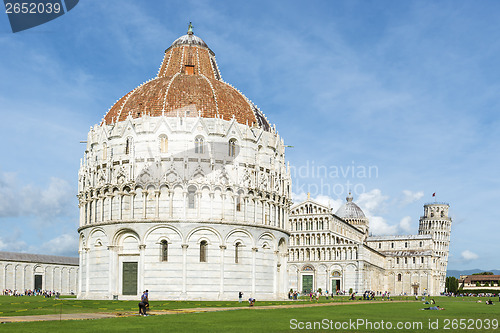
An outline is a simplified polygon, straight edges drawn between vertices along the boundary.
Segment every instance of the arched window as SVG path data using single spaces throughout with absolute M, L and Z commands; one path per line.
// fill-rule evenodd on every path
M 133 138 L 129 137 L 126 139 L 125 154 L 127 155 L 131 154 L 133 149 Z
M 196 187 L 194 186 L 190 186 L 188 189 L 188 208 L 190 209 L 194 209 L 196 206 L 196 202 L 195 198 L 196 192 Z
M 159 138 L 160 149 L 160 153 L 167 153 L 168 151 L 168 140 L 167 136 L 163 135 Z
M 203 137 L 197 137 L 195 140 L 195 153 L 199 154 L 203 154 L 204 152 L 204 141 Z
M 231 157 L 235 157 L 236 155 L 236 139 L 231 139 L 229 142 L 229 148 L 228 155 Z
M 107 144 L 105 143 L 103 143 L 102 154 L 102 158 L 104 162 L 107 158 Z
M 399 258 L 396 258 L 396 264 L 399 264 Z
M 422 247 L 423 244 L 421 240 L 419 243 L 420 248 L 421 247 Z
M 397 281 L 402 281 L 402 275 L 400 274 L 398 274 L 397 279 Z
M 241 243 L 239 242 L 235 244 L 235 263 L 239 263 L 239 252 L 241 245 Z
M 391 243 L 391 248 L 394 248 L 394 243 Z
M 408 242 L 405 242 L 405 248 L 409 247 L 408 246 Z
M 236 198 L 236 211 L 239 212 L 241 211 L 241 205 L 242 197 L 241 193 L 238 193 L 237 197 Z
M 200 262 L 207 262 L 207 254 L 208 244 L 206 240 L 200 242 Z
M 160 255 L 161 261 L 165 262 L 168 261 L 168 242 L 166 240 L 162 240 L 161 243 L 161 251 Z

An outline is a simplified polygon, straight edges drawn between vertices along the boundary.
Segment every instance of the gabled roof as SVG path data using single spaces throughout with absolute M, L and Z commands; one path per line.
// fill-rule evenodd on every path
M 23 262 L 40 263 L 53 264 L 70 265 L 79 266 L 79 257 L 70 257 L 49 255 L 33 254 L 24 253 L 6 252 L 0 252 L 0 260 L 7 261 L 16 261 Z
M 500 275 L 468 275 L 462 280 L 460 280 L 466 282 L 464 283 L 469 283 L 479 281 L 479 282 L 484 281 L 500 281 Z

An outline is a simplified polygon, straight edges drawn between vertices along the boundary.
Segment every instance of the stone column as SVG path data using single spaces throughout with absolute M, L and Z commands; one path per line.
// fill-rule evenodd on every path
M 244 223 L 247 223 L 247 211 L 248 201 L 248 197 L 246 196 L 244 197 L 243 198 L 243 210 L 244 218 L 243 216 Z
M 252 197 L 253 205 L 253 214 L 254 224 L 257 224 L 257 206 L 258 200 L 255 199 L 255 196 Z
M 60 280 L 59 278 L 60 282 L 60 292 L 63 293 L 63 267 L 60 267 Z
M 199 220 L 200 216 L 201 204 L 202 195 L 201 191 L 197 191 L 196 196 L 196 200 L 195 204 L 197 211 L 197 217 Z
M 13 275 L 14 281 L 13 279 L 14 285 L 14 286 L 13 290 L 17 290 L 18 289 L 17 286 L 17 266 L 19 265 L 14 265 L 13 268 Z
M 131 190 L 129 194 L 130 196 L 130 201 L 129 208 L 130 210 L 129 215 L 130 219 L 133 219 L 134 217 L 134 207 L 135 195 L 135 191 L 133 190 Z
M 83 216 L 84 210 L 82 205 L 80 203 L 79 205 L 79 218 L 80 226 L 81 226 L 85 225 L 83 223 Z M 4 287 L 3 289 L 5 289 Z
M 113 202 L 113 194 L 111 192 L 107 192 L 109 193 L 108 196 L 109 200 L 108 201 L 109 209 L 108 213 L 109 219 L 109 221 L 111 221 L 113 216 L 112 212 Z
M 210 200 L 210 219 L 213 219 L 213 208 L 214 198 L 214 194 L 212 190 L 209 194 Z
M 255 297 L 256 289 L 256 255 L 258 251 L 258 249 L 257 247 L 253 247 L 252 250 L 252 297 Z
M 169 197 L 169 214 L 170 218 L 173 218 L 173 190 L 169 189 L 168 193 Z
M 187 205 L 188 207 L 187 191 L 184 190 L 182 196 L 183 194 L 183 215 L 182 215 L 185 220 L 187 217 Z
M 117 260 L 116 262 L 117 257 L 116 253 L 118 247 L 114 245 L 110 245 L 107 247 L 108 251 L 109 258 L 108 275 L 108 288 L 110 295 L 110 299 L 112 299 L 112 295 L 119 295 L 117 281 L 118 276 L 117 267 Z
M 155 197 L 156 201 L 155 214 L 155 218 L 159 219 L 159 214 L 160 198 L 160 190 L 155 190 Z
M 7 265 L 2 265 L 0 266 L 1 268 L 3 277 L 2 286 L 2 290 L 8 289 L 6 288 L 7 272 Z
M 121 220 L 122 220 L 123 212 L 123 206 L 124 192 L 120 192 L 118 193 L 119 207 L 119 212 L 118 219 Z
M 183 259 L 182 274 L 183 278 L 182 287 L 182 293 L 185 297 L 186 296 L 186 292 L 187 276 L 187 250 L 189 245 L 187 244 L 182 244 L 182 251 Z
M 222 216 L 222 220 L 226 219 L 225 218 L 225 200 L 226 194 L 221 192 L 221 196 L 222 202 L 221 206 L 222 206 L 221 210 Z
M 90 248 L 87 247 L 82 250 L 84 250 L 86 270 L 85 279 L 86 289 L 85 287 L 86 292 L 86 296 L 88 297 L 90 292 L 89 290 L 90 280 L 90 267 L 89 252 Z
M 279 292 L 279 286 L 278 275 L 280 268 L 281 264 L 279 262 L 279 257 L 278 259 L 279 253 L 279 251 L 274 251 L 273 264 L 273 292 L 275 297 L 278 296 Z
M 143 214 L 142 218 L 146 219 L 147 205 L 147 199 L 149 194 L 147 190 L 144 190 L 142 194 L 143 194 Z
M 220 282 L 219 299 L 221 300 L 223 299 L 224 291 L 224 261 L 226 246 L 224 245 L 220 245 L 220 270 Z
M 90 210 L 89 208 L 90 202 L 88 199 L 85 204 L 86 209 L 85 211 L 86 219 L 85 224 L 89 224 L 90 222 Z
M 146 246 L 145 244 L 140 244 L 139 247 L 139 266 L 138 271 L 139 279 L 138 284 L 140 292 L 141 291 L 146 289 L 144 286 L 145 265 L 145 256 L 144 254 Z
M 21 291 L 19 292 L 24 292 L 25 288 L 26 290 L 25 283 L 26 285 L 25 277 L 26 279 L 26 274 L 25 269 L 26 271 L 27 266 L 24 266 L 23 269 L 22 274 L 22 278 Z
M 266 209 L 265 204 L 265 199 L 261 199 L 263 200 L 259 200 L 261 201 L 262 213 L 262 224 L 264 225 L 268 224 L 265 222 L 267 222 L 265 218 L 265 213 Z

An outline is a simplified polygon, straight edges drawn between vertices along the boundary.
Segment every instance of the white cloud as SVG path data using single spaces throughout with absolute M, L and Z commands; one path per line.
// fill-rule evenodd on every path
M 402 192 L 402 196 L 399 201 L 401 202 L 399 203 L 403 206 L 407 205 L 419 200 L 424 196 L 424 192 L 423 191 L 413 192 L 409 190 L 403 190 Z
M 76 255 L 78 248 L 78 236 L 75 232 L 71 234 L 63 234 L 46 242 L 41 245 L 40 249 L 40 253 L 59 255 L 73 256 Z
M 369 217 L 369 224 L 370 232 L 374 235 L 394 235 L 396 234 L 398 230 L 398 226 L 396 225 L 392 225 L 388 224 L 384 218 L 379 216 L 371 216 L 373 217 Z
M 16 173 L 0 172 L 0 217 L 36 216 L 41 217 L 45 220 L 60 216 L 67 216 L 72 209 L 76 206 L 73 191 L 70 185 L 65 180 L 51 176 L 48 186 L 44 188 L 29 184 L 21 184 L 18 179 Z
M 26 242 L 20 240 L 19 241 L 17 237 L 12 237 L 5 239 L 2 237 L 0 237 L 0 250 L 4 251 L 15 252 L 26 252 L 27 245 Z
M 478 259 L 480 257 L 475 253 L 473 253 L 473 252 L 469 250 L 464 250 L 466 251 L 461 252 L 461 258 L 466 261 L 469 261 Z
M 402 232 L 407 233 L 409 234 L 411 231 L 411 222 L 412 218 L 409 216 L 407 216 L 402 219 L 401 220 L 399 224 L 399 228 Z
M 411 233 L 411 217 L 409 216 L 402 218 L 400 222 L 396 224 L 392 224 L 386 221 L 386 219 L 379 214 L 386 211 L 390 197 L 386 195 L 384 195 L 380 189 L 375 189 L 361 194 L 356 202 L 360 207 L 368 218 L 369 220 L 370 233 L 374 235 L 386 235 L 407 234 Z M 416 198 L 424 195 L 419 192 L 414 193 L 406 190 L 402 192 L 405 196 L 406 202 L 409 202 L 410 198 Z
M 331 207 L 333 212 L 335 213 L 340 207 L 344 202 L 343 200 L 339 199 L 334 199 L 328 196 L 319 194 L 315 197 L 311 197 L 312 200 L 320 204 Z M 294 203 L 294 204 L 298 204 L 306 200 L 307 200 L 307 193 L 303 192 L 302 192 L 298 194 L 292 192 L 292 199 Z
M 386 203 L 389 198 L 388 196 L 382 194 L 381 189 L 373 189 L 373 190 L 361 194 L 356 202 L 367 216 L 372 216 L 376 214 L 385 210 Z

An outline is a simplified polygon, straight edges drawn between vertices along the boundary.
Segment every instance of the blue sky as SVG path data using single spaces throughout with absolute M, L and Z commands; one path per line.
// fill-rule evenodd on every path
M 194 30 L 215 52 L 224 80 L 235 86 L 258 105 L 288 144 L 287 157 L 295 171 L 293 191 L 295 202 L 305 198 L 308 191 L 315 199 L 336 208 L 343 202 L 348 190 L 352 190 L 356 201 L 370 218 L 373 234 L 416 233 L 424 202 L 433 202 L 432 193 L 436 192 L 438 201 L 450 202 L 453 221 L 449 269 L 499 269 L 500 232 L 497 205 L 500 200 L 500 112 L 500 66 L 497 58 L 500 53 L 500 3 L 495 1 L 163 1 L 89 0 L 80 2 L 72 11 L 53 21 L 13 35 L 6 14 L 0 14 L 0 135 L 2 151 L 0 162 L 0 250 L 71 255 L 77 255 L 77 174 L 84 147 L 79 141 L 84 140 L 91 125 L 98 123 L 116 100 L 157 73 L 165 49 L 178 37 L 186 33 L 188 21 L 193 21 Z M 311 173 L 325 168 L 329 171 L 319 176 Z

